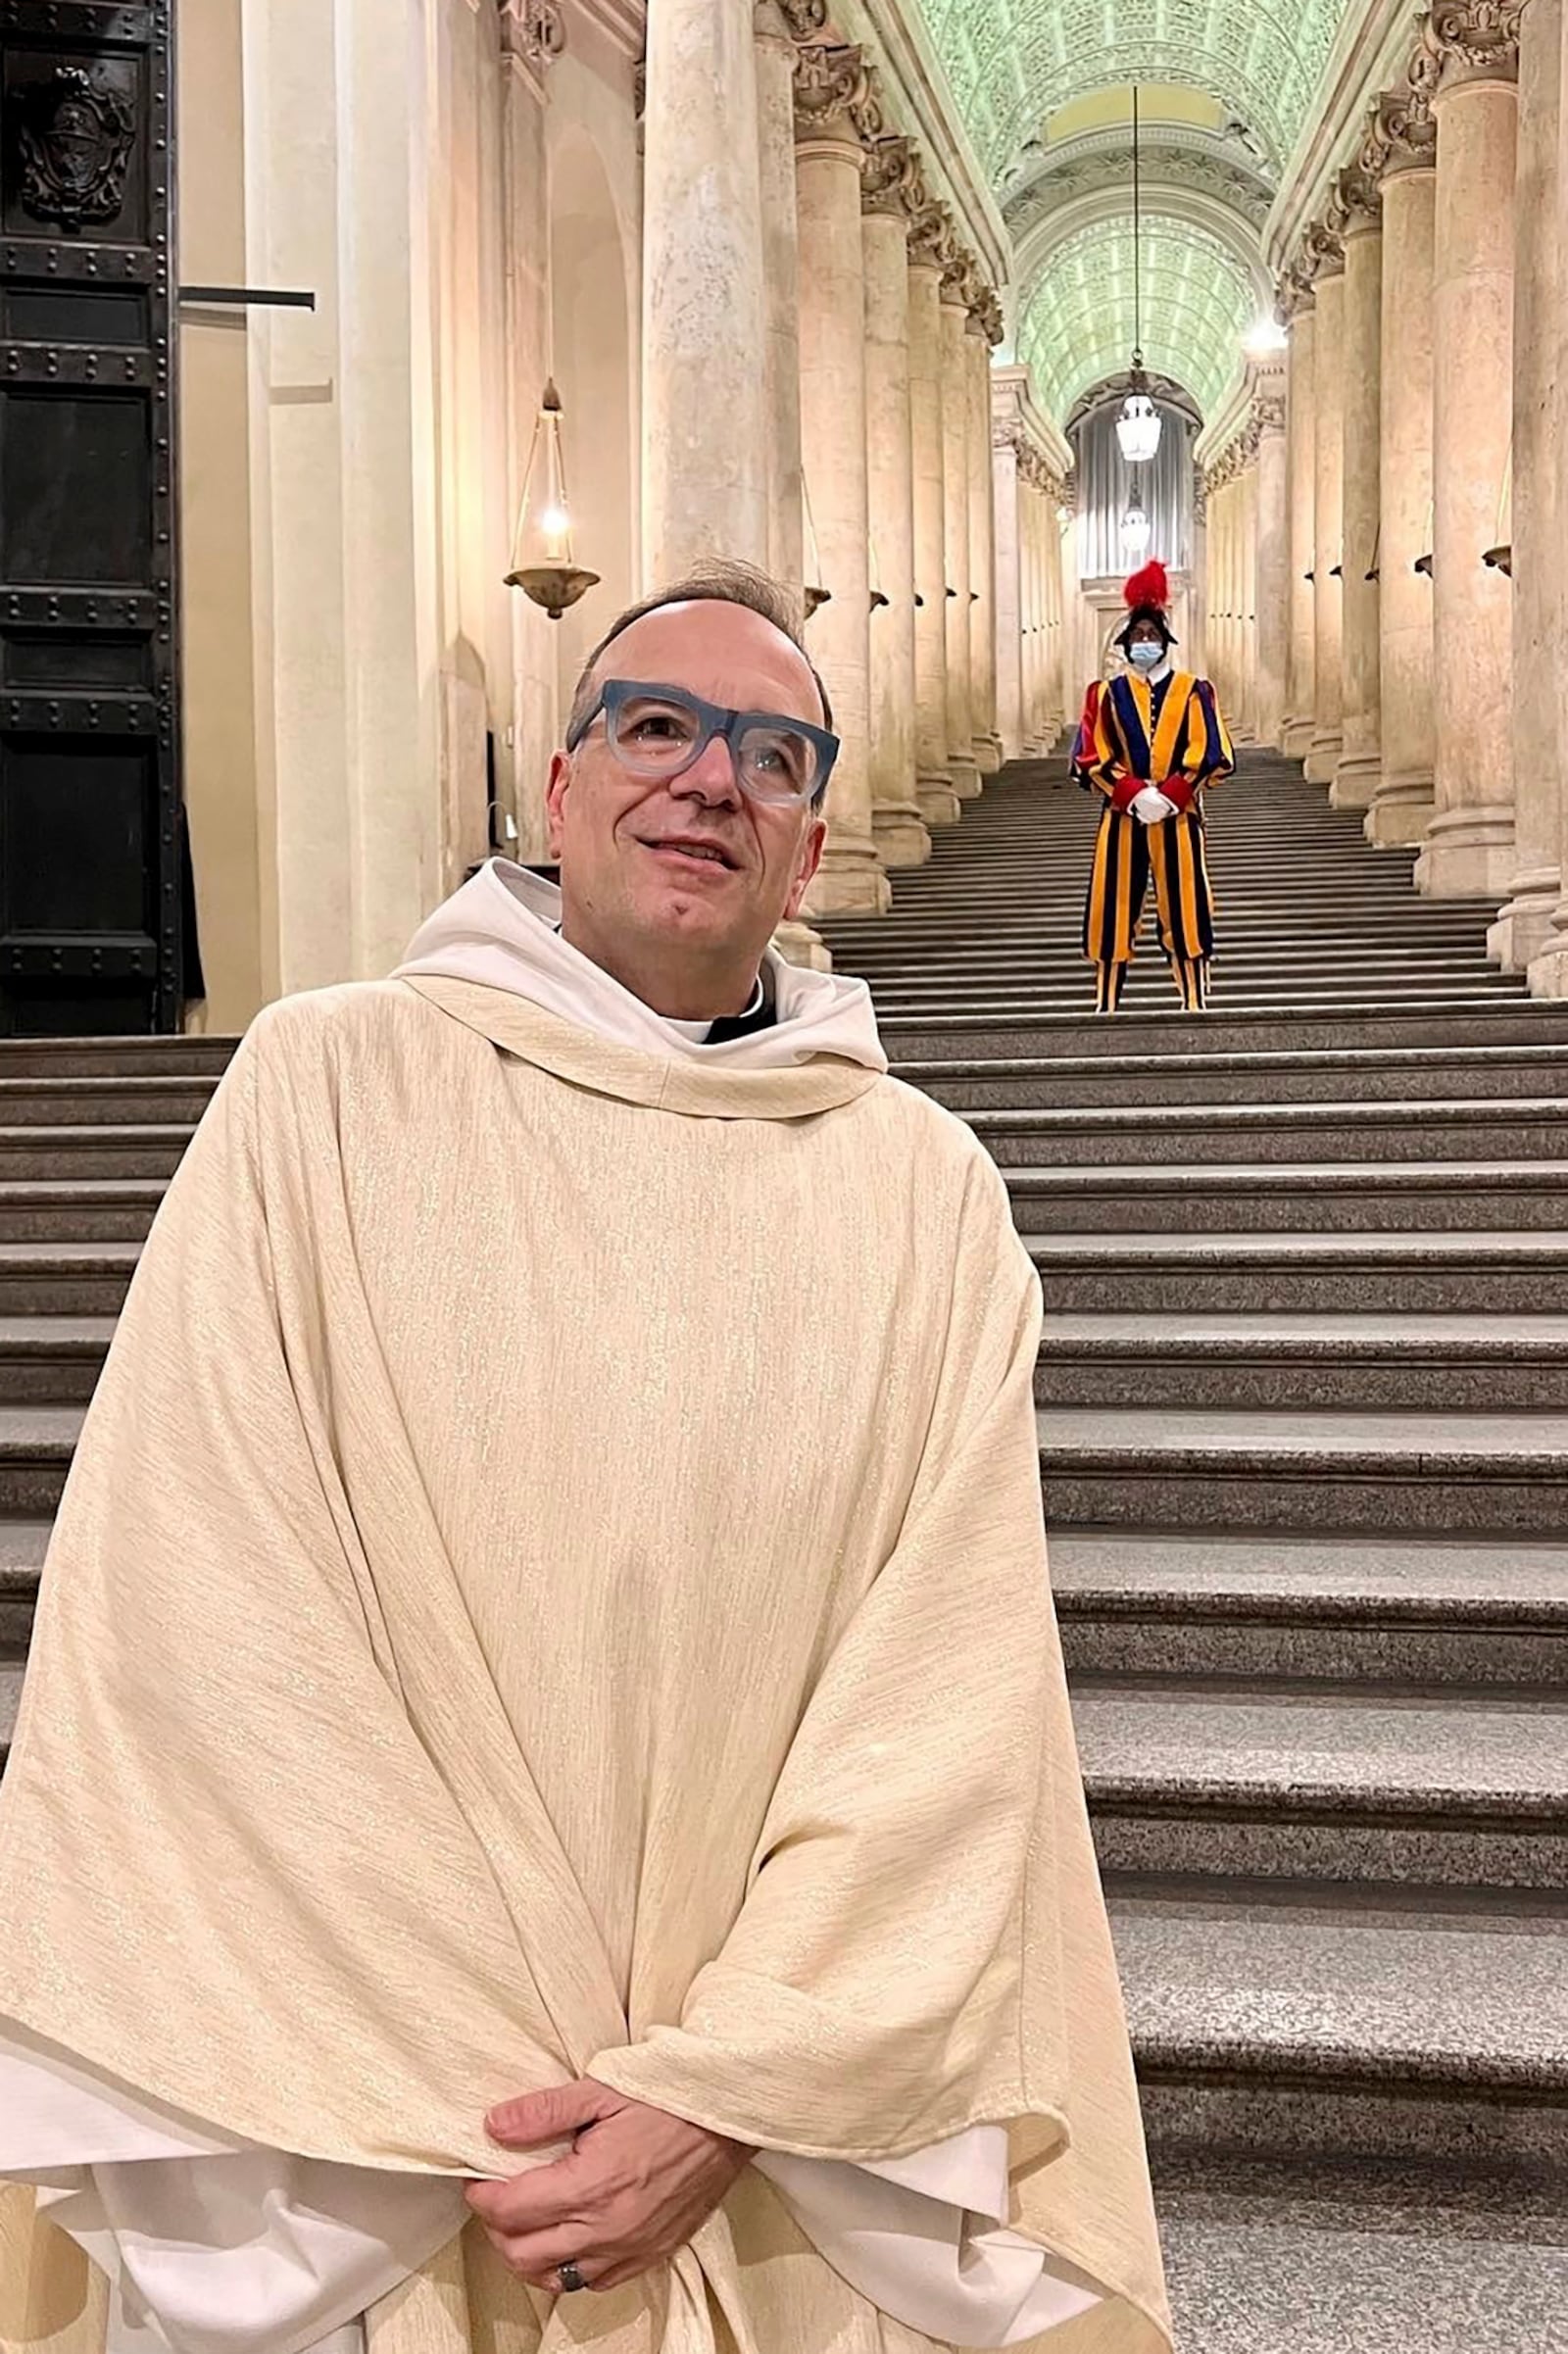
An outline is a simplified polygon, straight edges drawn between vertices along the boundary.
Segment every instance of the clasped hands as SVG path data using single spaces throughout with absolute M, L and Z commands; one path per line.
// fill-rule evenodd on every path
M 1160 822 L 1178 813 L 1177 805 L 1155 786 L 1151 784 L 1146 786 L 1129 804 L 1130 809 L 1146 826 Z
M 502 2148 L 524 2151 L 569 2141 L 564 2154 L 506 2181 L 472 2182 L 466 2196 L 501 2258 L 517 2277 L 553 2294 L 561 2288 L 560 2267 L 571 2265 L 585 2287 L 607 2291 L 634 2279 L 685 2246 L 717 2207 L 755 2153 L 753 2149 L 586 2080 L 505 2102 L 486 2117 L 486 2132 Z

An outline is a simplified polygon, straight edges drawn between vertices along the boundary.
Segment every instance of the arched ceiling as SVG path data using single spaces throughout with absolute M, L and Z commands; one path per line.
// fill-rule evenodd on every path
M 1060 420 L 1085 389 L 1126 368 L 1133 338 L 1133 253 L 1130 221 L 1113 218 L 1083 226 L 1056 245 L 1022 302 L 1017 334 L 1018 358 L 1031 368 L 1042 404 Z M 1253 278 L 1230 245 L 1194 221 L 1145 215 L 1143 237 L 1143 334 L 1146 365 L 1185 385 L 1207 417 L 1213 414 L 1238 364 L 1242 340 L 1259 308 Z
M 1260 157 L 1276 177 L 1296 139 L 1326 64 L 1347 0 L 919 0 L 978 156 L 994 185 L 1000 185 L 1020 149 L 1057 110 L 1097 90 L 1133 82 L 1189 85 L 1212 96 L 1256 141 Z
M 1142 91 L 1145 208 L 1143 346 L 1148 364 L 1183 381 L 1211 416 L 1242 365 L 1242 339 L 1260 310 L 1262 222 L 1314 100 L 1349 0 L 918 0 L 970 138 L 1004 211 L 1020 267 L 1015 291 L 1017 356 L 1033 368 L 1040 399 L 1059 417 L 1086 386 L 1126 367 L 1134 343 L 1129 95 L 1135 81 Z

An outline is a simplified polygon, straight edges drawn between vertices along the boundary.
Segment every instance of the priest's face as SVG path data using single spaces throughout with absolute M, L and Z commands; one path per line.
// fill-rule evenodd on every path
M 714 1019 L 746 1008 L 763 951 L 779 923 L 796 915 L 820 858 L 826 828 L 811 804 L 760 801 L 741 790 L 729 745 L 716 737 L 680 776 L 653 781 L 628 772 L 612 749 L 602 717 L 572 753 L 556 755 L 549 785 L 552 853 L 560 859 L 564 937 L 658 1010 L 676 1019 Z M 703 601 L 666 607 L 630 625 L 602 656 L 596 676 L 679 687 L 711 704 L 823 724 L 821 702 L 809 665 L 797 647 L 761 615 L 724 602 Z

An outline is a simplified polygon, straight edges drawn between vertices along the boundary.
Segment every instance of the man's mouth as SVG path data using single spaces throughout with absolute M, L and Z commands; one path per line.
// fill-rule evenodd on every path
M 643 847 L 672 862 L 710 865 L 732 872 L 738 863 L 721 846 L 711 842 L 675 838 L 643 839 Z

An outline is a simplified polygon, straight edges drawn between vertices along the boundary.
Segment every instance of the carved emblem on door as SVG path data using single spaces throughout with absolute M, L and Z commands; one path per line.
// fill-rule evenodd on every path
M 22 168 L 21 205 L 32 218 L 76 227 L 113 219 L 122 209 L 134 130 L 130 110 L 117 92 L 98 82 L 81 67 L 60 66 L 51 78 L 27 91 L 19 127 Z

